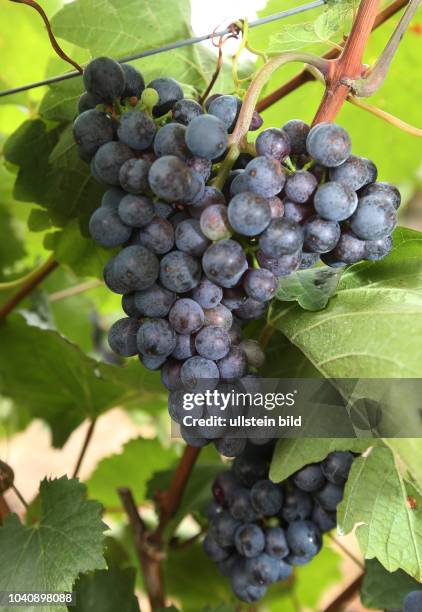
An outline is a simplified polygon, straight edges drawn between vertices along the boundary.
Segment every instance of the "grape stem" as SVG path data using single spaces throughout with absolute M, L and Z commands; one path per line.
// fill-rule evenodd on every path
M 347 101 L 359 108 L 364 110 L 400 129 L 414 136 L 422 137 L 422 129 L 416 127 L 387 112 L 356 97 L 349 95 Z

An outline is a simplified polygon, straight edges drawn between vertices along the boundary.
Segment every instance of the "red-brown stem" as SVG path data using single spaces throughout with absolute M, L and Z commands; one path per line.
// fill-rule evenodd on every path
M 0 525 L 3 524 L 4 520 L 7 516 L 11 512 L 7 502 L 6 501 L 3 495 L 0 495 Z
M 16 3 L 21 3 L 31 7 L 35 9 L 41 17 L 46 27 L 51 44 L 53 48 L 59 57 L 73 66 L 77 70 L 82 74 L 83 70 L 81 66 L 75 61 L 70 58 L 63 50 L 58 43 L 52 31 L 50 23 L 48 18 L 45 12 L 41 6 L 34 0 L 10 0 Z
M 262 112 L 292 92 L 308 82 L 313 81 L 315 77 L 306 69 L 300 72 L 279 88 L 259 101 L 256 108 L 257 112 Z M 381 25 L 397 13 L 406 5 L 408 0 L 395 0 L 394 2 L 378 13 L 374 23 L 373 30 L 377 29 Z M 331 48 L 323 57 L 326 59 L 333 59 L 337 58 L 340 52 L 337 48 Z
M 50 258 L 43 266 L 24 283 L 17 293 L 12 296 L 0 309 L 0 321 L 9 315 L 19 303 L 31 293 L 46 277 L 58 267 L 58 262 Z
M 97 420 L 97 418 L 93 418 L 91 421 L 87 431 L 80 451 L 74 470 L 73 474 L 73 478 L 77 477 L 84 458 L 90 442 L 92 438 Z
M 350 91 L 344 83 L 344 79 L 356 79 L 362 76 L 363 70 L 362 59 L 369 36 L 374 24 L 380 0 L 362 0 L 352 27 L 350 35 L 339 58 L 331 61 L 329 73 L 326 78 L 326 91 L 314 119 L 313 125 L 324 121 L 333 121 L 344 103 Z
M 187 445 L 182 456 L 178 466 L 173 476 L 172 482 L 167 490 L 163 492 L 158 492 L 157 496 L 160 506 L 160 518 L 158 527 L 154 535 L 154 539 L 159 540 L 166 525 L 176 512 L 180 504 L 184 492 L 195 464 L 200 452 L 200 448 L 195 448 Z

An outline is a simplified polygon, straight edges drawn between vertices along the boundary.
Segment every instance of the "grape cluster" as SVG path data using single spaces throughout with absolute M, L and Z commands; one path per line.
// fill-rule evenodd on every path
M 231 469 L 220 474 L 213 484 L 214 501 L 210 504 L 208 512 L 209 528 L 203 543 L 204 551 L 217 565 L 222 574 L 230 579 L 233 591 L 238 598 L 249 603 L 260 599 L 265 595 L 268 585 L 288 579 L 294 567 L 307 564 L 317 555 L 322 546 L 322 534 L 331 530 L 336 526 L 336 507 L 342 499 L 344 488 L 354 457 L 351 452 L 333 452 L 322 462 L 305 466 L 284 483 L 276 484 L 268 479 L 269 460 L 273 449 L 272 442 L 260 447 L 249 447 L 233 461 Z
M 248 379 L 262 365 L 264 356 L 257 342 L 242 339 L 242 325 L 265 316 L 269 302 L 275 295 L 279 278 L 315 264 L 321 259 L 330 266 L 341 266 L 363 259 L 378 260 L 391 250 L 391 233 L 396 224 L 400 195 L 395 186 L 376 182 L 377 170 L 372 161 L 352 155 L 350 138 L 342 127 L 324 122 L 311 129 L 303 121 L 291 120 L 281 128 L 264 129 L 256 139 L 256 157 L 243 152 L 221 186 L 221 167 L 242 103 L 236 96 L 215 94 L 201 106 L 196 100 L 186 99 L 179 84 L 172 78 L 157 78 L 147 85 L 136 68 L 102 57 L 92 60 L 83 73 L 86 91 L 81 97 L 73 130 L 80 157 L 91 165 L 91 174 L 107 188 L 100 206 L 90 218 L 89 229 L 94 240 L 105 248 L 121 248 L 106 264 L 103 277 L 110 290 L 122 296 L 122 307 L 126 315 L 112 326 L 109 333 L 110 347 L 123 357 L 138 355 L 144 367 L 161 371 L 162 382 L 170 392 L 169 411 L 176 422 L 182 419 L 177 395 L 182 387 L 192 392 L 219 386 Z M 184 440 L 198 446 L 223 437 L 225 432 L 206 429 L 189 432 L 181 425 Z M 246 442 L 216 442 L 218 449 L 238 456 Z M 255 112 L 249 130 L 260 128 L 263 119 Z M 217 175 L 221 189 L 211 184 Z

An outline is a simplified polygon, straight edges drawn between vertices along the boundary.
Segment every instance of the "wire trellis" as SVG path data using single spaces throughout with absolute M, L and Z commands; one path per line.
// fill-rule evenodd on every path
M 119 63 L 125 63 L 188 46 L 200 43 L 207 40 L 230 33 L 230 27 L 226 29 L 208 34 L 178 41 L 153 49 L 119 59 Z M 315 0 L 312 2 L 290 9 L 259 19 L 249 23 L 249 28 L 252 28 L 279 20 L 304 12 L 323 6 L 327 0 Z M 73 71 L 21 86 L 0 91 L 0 97 L 4 97 L 10 95 L 19 93 L 35 88 L 52 84 L 77 77 L 82 75 L 77 71 Z

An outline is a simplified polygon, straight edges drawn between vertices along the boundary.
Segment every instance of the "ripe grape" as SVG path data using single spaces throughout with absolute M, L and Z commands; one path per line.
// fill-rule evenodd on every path
M 203 542 L 203 547 L 205 552 L 209 558 L 216 562 L 221 562 L 228 558 L 230 554 L 229 550 L 219 545 L 215 539 L 208 533 Z
M 313 523 L 315 523 L 322 532 L 326 532 L 330 531 L 335 528 L 337 523 L 336 518 L 336 512 L 329 512 L 325 510 L 317 503 L 315 503 L 311 518 Z
M 306 144 L 308 154 L 317 162 L 330 168 L 339 166 L 350 156 L 351 150 L 351 141 L 347 132 L 341 126 L 331 123 L 320 123 L 313 127 L 308 134 Z
M 285 188 L 285 193 L 288 198 L 294 202 L 301 203 L 307 202 L 311 197 L 317 187 L 317 180 L 311 173 L 305 170 L 299 170 L 287 177 Z
M 172 355 L 175 359 L 181 360 L 183 361 L 195 355 L 196 354 L 195 345 L 195 341 L 193 336 L 185 334 L 177 334 L 176 343 L 175 349 L 173 350 Z
M 289 549 L 287 543 L 285 531 L 279 527 L 271 527 L 266 530 L 265 535 L 265 552 L 272 557 L 276 557 L 280 559 L 284 559 L 289 553 Z
M 219 379 L 219 370 L 215 362 L 200 356 L 193 356 L 184 362 L 181 371 L 181 379 L 186 388 L 193 392 L 203 392 L 207 390 L 212 390 L 217 386 Z
M 243 320 L 256 320 L 260 319 L 265 316 L 268 306 L 267 304 L 256 300 L 250 297 L 248 297 L 239 307 L 234 310 L 235 315 L 239 318 Z
M 120 185 L 119 176 L 120 169 L 125 162 L 133 157 L 133 153 L 131 149 L 122 142 L 107 142 L 98 149 L 93 160 L 93 164 L 98 177 L 106 184 L 118 186 Z
M 158 158 L 167 155 L 174 155 L 185 161 L 189 154 L 185 141 L 186 127 L 178 123 L 170 123 L 165 125 L 158 131 L 154 140 L 154 152 Z
M 228 134 L 225 124 L 219 119 L 212 115 L 200 115 L 192 120 L 189 124 L 186 131 L 186 143 L 192 154 L 210 160 L 216 159 L 225 152 L 228 142 Z
M 230 348 L 230 338 L 227 331 L 224 328 L 215 326 L 207 326 L 200 330 L 195 339 L 195 347 L 199 355 L 208 359 L 215 360 L 219 360 L 226 356 Z
M 292 523 L 296 521 L 302 521 L 309 518 L 311 516 L 313 504 L 311 496 L 307 493 L 294 487 L 292 490 L 288 491 L 285 497 L 281 513 L 282 518 L 288 523 Z
M 285 183 L 286 179 L 285 171 L 282 169 L 281 165 L 277 160 L 261 156 L 255 158 L 246 166 L 245 171 L 247 175 L 249 189 L 262 197 L 267 198 L 277 195 L 282 189 Z
M 333 484 L 338 485 L 344 485 L 347 479 L 354 459 L 352 453 L 345 451 L 336 451 L 329 454 L 325 460 L 321 464 L 322 471 L 326 479 Z
M 160 263 L 160 281 L 166 288 L 177 293 L 185 293 L 193 289 L 199 283 L 201 276 L 201 270 L 199 262 L 195 258 L 188 254 L 180 251 L 172 251 L 164 256 Z
M 168 359 L 161 368 L 161 381 L 162 383 L 168 391 L 173 392 L 182 389 L 181 376 L 181 369 L 182 365 L 180 362 L 173 359 Z
M 125 87 L 125 74 L 120 64 L 111 58 L 105 57 L 98 57 L 91 61 L 85 68 L 83 74 L 83 79 L 85 87 L 88 93 L 97 104 L 106 103 L 111 103 L 122 95 Z
M 232 229 L 229 223 L 227 206 L 223 204 L 211 204 L 205 208 L 200 217 L 200 228 L 204 235 L 211 240 L 215 241 L 229 238 L 232 234 Z
M 275 295 L 277 287 L 277 282 L 275 276 L 269 270 L 263 269 L 251 269 L 246 274 L 243 283 L 245 290 L 249 297 L 261 302 L 266 302 L 271 300 Z
M 352 217 L 350 223 L 351 228 L 358 237 L 364 240 L 376 240 L 384 238 L 391 234 L 397 223 L 397 212 L 393 205 L 380 195 L 367 195 L 360 198 L 356 211 Z
M 298 249 L 296 252 L 276 258 L 267 256 L 260 249 L 256 255 L 260 266 L 271 271 L 277 279 L 278 278 L 290 275 L 298 269 L 302 260 L 302 249 Z
M 231 95 L 222 95 L 211 101 L 207 110 L 209 114 L 215 116 L 223 122 L 230 133 L 234 129 L 241 107 L 241 100 L 235 96 Z
M 278 258 L 284 255 L 290 255 L 302 248 L 304 239 L 304 233 L 302 227 L 295 222 L 284 218 L 280 218 L 272 221 L 268 228 L 261 236 L 259 240 L 259 244 L 260 248 L 264 254 L 269 257 Z
M 237 284 L 247 268 L 247 263 L 244 251 L 239 243 L 229 239 L 230 240 L 221 240 L 211 245 L 204 254 L 202 260 L 202 265 L 205 273 L 210 280 L 223 287 L 231 287 Z
M 108 248 L 112 248 L 125 244 L 130 237 L 132 229 L 122 221 L 116 210 L 110 207 L 100 206 L 92 215 L 89 222 L 89 230 L 90 234 L 95 241 L 102 246 Z
M 196 117 L 203 114 L 202 108 L 200 104 L 194 100 L 188 99 L 181 99 L 174 104 L 172 111 L 172 116 L 175 121 L 184 125 L 187 125 Z
M 239 346 L 232 346 L 227 354 L 221 359 L 217 363 L 221 379 L 226 381 L 238 379 L 245 375 L 247 368 L 247 362 L 245 354 Z
M 337 167 L 330 169 L 329 176 L 331 181 L 342 183 L 352 190 L 356 191 L 368 184 L 376 181 L 377 175 L 377 169 L 374 163 L 369 159 L 361 157 L 352 154 L 344 163 Z
M 331 221 L 341 221 L 350 217 L 355 211 L 358 204 L 358 199 L 356 193 L 347 184 L 343 184 L 339 182 L 327 182 L 320 186 L 315 193 L 314 202 L 315 209 L 322 218 Z
M 133 227 L 140 227 L 148 225 L 152 221 L 155 212 L 153 203 L 149 198 L 142 196 L 131 195 L 127 194 L 120 201 L 118 211 L 121 220 L 127 225 Z
M 142 291 L 137 291 L 134 295 L 134 299 L 136 307 L 141 314 L 148 317 L 160 318 L 167 316 L 176 298 L 175 294 L 167 289 L 155 283 L 150 287 Z
M 131 194 L 146 194 L 149 190 L 148 175 L 151 165 L 151 163 L 143 159 L 132 158 L 126 161 L 121 167 L 119 173 L 119 181 L 122 188 L 127 192 Z
M 399 191 L 395 186 L 385 182 L 375 182 L 364 187 L 360 194 L 362 196 L 380 196 L 383 201 L 388 202 L 393 205 L 396 210 L 399 208 L 401 201 L 401 195 Z
M 144 322 L 139 328 L 137 336 L 137 343 L 139 352 L 144 355 L 152 357 L 169 356 L 174 349 L 176 344 L 176 335 L 173 329 L 165 319 L 159 318 L 154 318 Z
M 271 210 L 267 200 L 251 192 L 244 192 L 233 197 L 228 206 L 228 218 L 231 226 L 237 233 L 247 236 L 253 236 L 261 233 L 267 228 L 271 221 Z
M 171 110 L 176 102 L 183 99 L 183 91 L 178 82 L 172 78 L 166 77 L 162 77 L 153 80 L 149 83 L 148 88 L 155 89 L 159 96 L 159 100 L 153 109 L 153 114 L 155 117 L 159 117 Z
M 84 112 L 77 117 L 73 125 L 73 136 L 80 150 L 84 155 L 93 156 L 102 145 L 113 140 L 113 126 L 111 121 L 107 114 L 96 109 L 91 109 Z
M 301 557 L 315 556 L 321 548 L 322 542 L 321 532 L 315 524 L 308 520 L 301 520 L 291 523 L 288 528 L 286 535 L 289 548 L 294 556 Z
M 190 298 L 183 298 L 176 301 L 172 307 L 169 314 L 169 321 L 173 329 L 179 334 L 189 334 L 194 333 L 201 329 L 204 323 L 204 313 L 200 305 Z
M 247 567 L 247 571 L 253 584 L 257 586 L 268 586 L 277 581 L 279 573 L 279 565 L 277 559 L 266 554 L 267 553 L 263 553 L 251 559 L 250 560 Z
M 281 509 L 283 501 L 283 497 L 280 488 L 268 479 L 264 479 L 255 483 L 251 489 L 251 503 L 258 514 L 264 516 L 275 516 Z
M 339 260 L 347 264 L 353 264 L 365 258 L 366 252 L 366 242 L 354 236 L 352 232 L 348 231 L 344 231 L 341 236 L 332 254 Z
M 169 252 L 173 248 L 174 242 L 174 230 L 170 221 L 160 217 L 154 217 L 151 222 L 140 230 L 135 235 L 133 239 L 135 244 L 141 244 L 157 255 L 161 255 Z
M 290 151 L 292 155 L 301 155 L 306 154 L 306 142 L 310 129 L 309 125 L 304 122 L 300 120 L 290 120 L 283 126 L 282 130 L 288 135 L 291 147 Z
M 187 219 L 178 224 L 175 231 L 175 242 L 176 246 L 179 250 L 195 256 L 200 256 L 203 254 L 210 244 L 210 240 L 205 236 L 201 230 L 200 223 L 197 219 Z
M 257 519 L 257 515 L 251 503 L 250 490 L 247 488 L 241 487 L 243 488 L 237 488 L 234 495 L 232 495 L 228 501 L 228 504 L 231 515 L 236 519 L 244 523 L 252 522 Z
M 121 116 L 119 126 L 117 130 L 117 134 L 120 141 L 135 150 L 142 151 L 149 148 L 153 142 L 157 131 L 155 124 L 149 116 L 143 112 L 135 110 L 131 110 Z
M 290 139 L 288 135 L 283 129 L 270 128 L 261 132 L 256 139 L 256 151 L 258 156 L 263 156 L 281 162 L 290 154 L 291 148 Z
M 125 82 L 124 89 L 122 93 L 122 98 L 128 98 L 135 97 L 140 99 L 143 92 L 145 88 L 145 82 L 143 77 L 141 73 L 134 67 L 128 64 L 121 64 L 124 74 Z
M 403 612 L 420 612 L 422 605 L 422 590 L 416 590 L 408 593 L 405 598 L 403 604 Z
M 223 328 L 228 330 L 232 327 L 233 321 L 233 316 L 231 312 L 227 307 L 222 304 L 218 304 L 218 305 L 210 309 L 204 309 L 205 319 L 205 325 L 210 325 Z
M 323 486 L 325 480 L 321 468 L 320 464 L 309 464 L 294 474 L 293 481 L 296 487 L 301 490 L 307 492 L 312 492 L 316 491 Z
M 372 261 L 377 261 L 383 259 L 391 250 L 393 246 L 393 241 L 390 235 L 386 237 L 381 239 L 370 241 L 365 241 L 365 259 Z
M 247 523 L 239 526 L 235 533 L 235 545 L 238 552 L 243 556 L 249 558 L 255 557 L 263 551 L 265 547 L 265 538 L 262 529 L 253 523 Z
M 218 305 L 221 301 L 223 296 L 223 292 L 222 288 L 217 285 L 209 280 L 205 277 L 203 277 L 198 285 L 194 289 L 192 293 L 193 299 L 201 305 L 205 309 L 211 309 Z
M 239 456 L 244 450 L 246 445 L 246 440 L 242 438 L 233 438 L 224 436 L 214 441 L 215 448 L 219 454 L 225 457 L 232 458 Z
M 306 222 L 304 227 L 305 233 L 305 246 L 310 252 L 323 253 L 333 250 L 340 238 L 341 232 L 339 224 L 335 221 L 329 221 L 317 216 L 314 216 Z
M 324 510 L 329 511 L 335 511 L 338 504 L 342 499 L 343 495 L 343 487 L 327 482 L 324 487 L 315 493 L 315 498 Z
M 136 341 L 139 324 L 138 320 L 128 317 L 129 318 L 124 318 L 117 321 L 112 325 L 109 331 L 108 338 L 110 348 L 119 355 L 126 357 L 129 357 L 137 354 L 137 341 Z
M 162 157 L 156 160 L 152 165 L 149 174 L 149 182 L 152 189 L 159 197 L 166 201 L 182 201 L 190 191 L 192 180 L 192 174 L 190 169 L 180 159 L 172 155 Z
M 143 246 L 134 245 L 125 248 L 116 255 L 113 264 L 113 272 L 115 275 L 126 288 L 125 293 L 132 291 L 146 289 L 155 283 L 158 277 L 159 269 L 159 262 L 155 255 Z
M 313 215 L 313 208 L 307 204 L 302 204 L 294 202 L 288 200 L 284 202 L 284 218 L 295 222 L 301 224 Z

